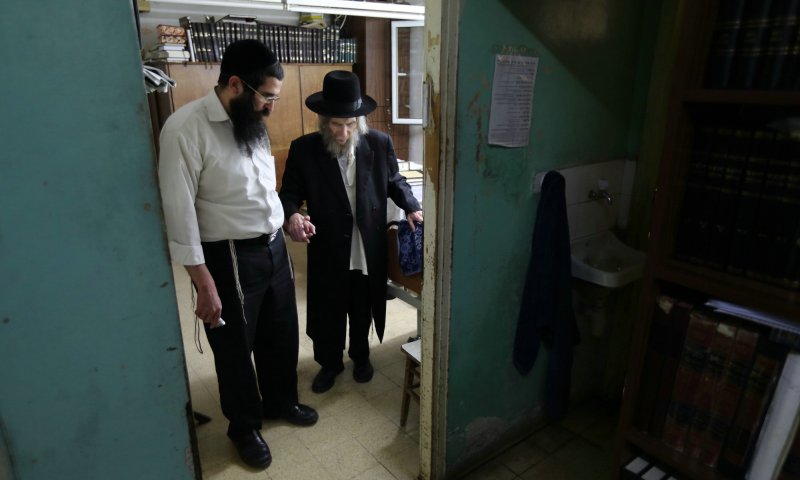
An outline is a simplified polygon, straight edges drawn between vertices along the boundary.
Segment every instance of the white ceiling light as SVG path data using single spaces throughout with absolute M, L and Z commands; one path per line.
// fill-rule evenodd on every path
M 339 0 L 285 0 L 288 11 L 318 13 L 338 15 L 347 15 L 411 20 L 424 20 L 425 6 L 419 6 L 367 1 Z
M 239 8 L 271 10 L 286 10 L 283 0 L 149 0 L 153 5 L 154 3 L 197 6 L 209 6 L 227 8 Z

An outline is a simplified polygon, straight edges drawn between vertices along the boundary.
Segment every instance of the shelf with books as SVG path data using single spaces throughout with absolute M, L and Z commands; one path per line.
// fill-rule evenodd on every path
M 650 328 L 643 335 L 645 342 L 639 345 L 641 361 L 630 374 L 639 381 L 635 393 L 627 396 L 630 402 L 620 430 L 623 448 L 620 454 L 621 465 L 634 454 L 653 459 L 684 476 L 695 479 L 736 479 L 751 471 L 775 471 L 788 461 L 787 469 L 795 468 L 791 446 L 800 416 L 800 324 L 788 318 L 703 295 L 683 283 L 657 282 L 649 307 L 643 313 Z M 781 458 L 773 453 L 786 443 Z M 761 475 L 749 478 L 774 478 Z
M 666 260 L 654 268 L 653 280 L 668 282 L 685 286 L 710 297 L 734 300 L 745 300 L 756 308 L 779 315 L 798 319 L 796 323 L 800 324 L 800 294 L 793 290 L 778 289 L 770 285 L 698 266 L 674 260 Z
M 687 104 L 680 110 L 673 142 L 666 147 L 659 180 L 656 207 L 661 213 L 653 227 L 651 261 L 661 266 L 667 259 L 680 261 L 670 267 L 674 270 L 684 264 L 702 267 L 706 270 L 689 269 L 692 274 L 702 273 L 706 280 L 714 280 L 716 274 L 723 283 L 732 280 L 731 276 L 742 278 L 741 289 L 762 292 L 775 288 L 777 297 L 790 300 L 800 288 L 800 142 L 800 105 L 776 105 L 706 102 Z M 754 282 L 769 285 L 766 289 L 755 286 Z
M 783 62 L 779 73 L 773 69 L 776 49 L 767 43 L 779 40 L 766 31 L 797 30 L 796 15 L 787 16 L 779 12 L 800 13 L 800 0 L 720 0 L 705 2 L 682 0 L 678 3 L 675 36 L 676 53 L 666 124 L 639 313 L 640 320 L 635 329 L 619 425 L 618 464 L 623 467 L 634 455 L 643 455 L 688 479 L 741 479 L 750 467 L 753 455 L 780 371 L 770 352 L 775 329 L 753 324 L 751 320 L 720 318 L 705 305 L 708 300 L 721 300 L 783 318 L 788 331 L 800 332 L 800 90 L 785 83 L 800 56 L 800 41 L 796 58 Z M 787 434 L 778 445 L 788 453 L 793 442 Z M 751 19 L 764 17 L 769 12 L 763 33 Z M 678 305 L 670 315 L 661 310 L 664 304 Z M 756 46 L 742 48 L 741 34 Z M 731 15 L 739 19 L 725 25 L 719 20 Z M 767 455 L 767 470 L 779 464 Z M 746 369 L 735 366 L 744 365 L 749 351 L 751 358 Z M 790 349 L 800 350 L 800 340 Z M 800 419 L 785 417 L 790 424 Z M 760 337 L 754 348 L 753 335 Z

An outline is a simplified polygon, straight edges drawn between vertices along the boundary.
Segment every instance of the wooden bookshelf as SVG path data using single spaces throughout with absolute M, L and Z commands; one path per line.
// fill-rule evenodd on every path
M 800 92 L 787 90 L 710 89 L 705 86 L 706 71 L 720 1 L 680 0 L 677 9 L 676 52 L 662 155 L 659 170 L 646 267 L 643 276 L 643 287 L 638 315 L 640 322 L 636 324 L 620 416 L 617 443 L 617 464 L 621 469 L 633 456 L 644 455 L 662 464 L 676 473 L 679 477 L 703 480 L 720 480 L 730 478 L 716 469 L 705 465 L 667 446 L 659 439 L 635 427 L 636 410 L 641 398 L 644 376 L 649 375 L 643 369 L 648 350 L 656 299 L 663 293 L 678 290 L 693 298 L 712 298 L 730 302 L 792 320 L 800 326 L 800 289 L 795 285 L 781 285 L 676 258 L 676 244 L 681 224 L 694 146 L 700 126 L 705 119 L 711 118 L 726 122 L 742 118 L 756 125 L 774 118 L 800 117 Z M 699 208 L 703 205 L 688 205 L 688 208 Z

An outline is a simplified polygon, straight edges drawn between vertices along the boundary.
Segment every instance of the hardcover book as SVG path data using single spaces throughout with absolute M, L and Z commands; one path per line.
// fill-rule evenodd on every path
M 742 397 L 737 407 L 735 416 L 722 450 L 718 464 L 718 470 L 733 478 L 743 478 L 765 413 L 768 406 L 786 354 L 786 349 L 770 341 L 766 335 L 761 335 L 754 357 L 754 361 L 749 373 Z
M 736 337 L 737 327 L 730 323 L 725 319 L 720 319 L 708 350 L 708 358 L 702 372 L 700 380 L 694 392 L 691 402 L 693 412 L 686 438 L 684 452 L 696 459 L 709 447 L 706 432 L 710 430 L 713 416 L 717 413 L 714 409 L 714 403 L 718 401 L 718 394 L 725 380 L 726 368 L 729 362 Z
M 766 34 L 765 45 L 755 84 L 755 88 L 770 90 L 780 88 L 784 66 L 791 50 L 795 32 L 798 25 L 798 6 L 800 6 L 800 0 L 773 0 L 768 29 Z
M 740 275 L 744 274 L 748 259 L 753 255 L 753 246 L 758 214 L 758 209 L 770 156 L 772 155 L 772 149 L 775 132 L 769 129 L 757 129 L 754 133 L 749 153 L 743 174 L 738 201 L 735 211 L 734 225 L 731 234 L 729 254 L 726 268 L 728 272 Z
M 733 61 L 735 54 L 742 22 L 745 0 L 721 0 L 720 3 L 706 70 L 706 87 L 716 89 L 722 89 L 728 86 Z
M 711 392 L 711 400 L 709 404 L 709 420 L 704 430 L 695 432 L 693 445 L 692 456 L 705 465 L 712 467 L 716 466 L 722 449 L 723 443 L 734 419 L 735 413 L 746 384 L 751 366 L 754 353 L 758 343 L 759 333 L 745 327 L 739 327 L 732 342 L 730 355 L 725 363 L 723 373 Z
M 754 86 L 756 71 L 764 51 L 768 29 L 770 24 L 771 0 L 750 0 L 745 4 L 740 35 L 741 39 L 739 43 L 732 67 L 731 87 L 739 89 L 749 89 Z
M 718 325 L 718 321 L 704 312 L 696 310 L 691 312 L 687 332 L 673 386 L 671 398 L 663 429 L 662 441 L 668 446 L 683 453 L 686 448 L 687 435 L 695 413 L 694 396 L 701 383 L 703 372 L 708 361 L 710 348 Z

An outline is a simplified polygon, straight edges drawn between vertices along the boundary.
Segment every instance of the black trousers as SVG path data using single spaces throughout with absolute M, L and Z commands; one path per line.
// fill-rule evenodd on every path
M 293 274 L 283 234 L 279 232 L 272 241 L 266 236 L 251 240 L 234 240 L 234 253 L 228 241 L 202 243 L 206 264 L 215 282 L 222 306 L 222 317 L 227 325 L 212 329 L 206 326 L 205 330 L 214 355 L 222 410 L 229 422 L 228 435 L 233 437 L 254 429 L 260 429 L 264 412 L 281 411 L 297 403 L 298 322 Z M 242 304 L 237 286 L 237 276 L 243 298 Z
M 315 361 L 323 367 L 336 368 L 343 366 L 343 352 L 345 347 L 347 327 L 349 318 L 349 332 L 350 340 L 348 352 L 349 357 L 356 362 L 362 362 L 369 359 L 369 332 L 372 321 L 368 277 L 359 270 L 351 270 L 347 278 L 346 293 L 339 309 L 329 314 L 325 321 L 330 323 L 330 328 L 325 328 L 326 332 L 333 332 L 327 335 L 320 335 L 313 343 Z

